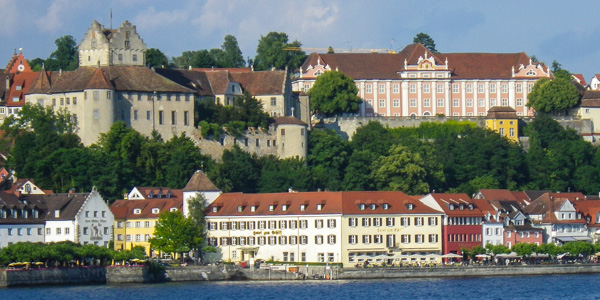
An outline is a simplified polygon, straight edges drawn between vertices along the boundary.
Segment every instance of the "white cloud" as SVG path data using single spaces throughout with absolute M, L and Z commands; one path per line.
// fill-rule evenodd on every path
M 188 22 L 189 16 L 191 12 L 185 9 L 175 9 L 168 11 L 158 11 L 153 7 L 149 7 L 141 12 L 133 19 L 133 24 L 140 28 L 143 28 L 147 30 L 152 29 L 156 29 L 162 27 L 168 26 L 173 24 L 180 23 Z
M 52 2 L 47 10 L 47 13 L 38 20 L 37 24 L 40 30 L 44 32 L 52 32 L 50 33 L 58 32 L 61 28 L 65 19 L 65 16 L 68 16 L 72 11 L 76 3 L 68 0 L 56 0 Z
M 0 10 L 2 13 L 3 18 L 2 26 L 0 26 L 0 35 L 7 36 L 15 36 L 15 30 L 19 25 L 19 21 L 18 23 L 20 13 L 18 9 L 17 0 L 0 0 Z

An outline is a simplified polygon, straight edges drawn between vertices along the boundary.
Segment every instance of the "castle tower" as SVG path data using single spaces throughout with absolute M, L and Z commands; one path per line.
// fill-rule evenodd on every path
M 287 116 L 285 117 L 278 117 L 274 118 L 276 126 L 277 149 L 279 158 L 283 159 L 297 156 L 302 159 L 306 159 L 308 151 L 307 142 L 308 144 L 307 133 L 308 125 L 297 118 L 292 116 Z
M 145 66 L 145 52 L 147 48 L 145 44 L 137 32 L 135 27 L 128 21 L 124 21 L 122 25 L 117 29 L 107 29 L 102 25 L 94 20 L 78 47 L 80 67 L 117 66 Z

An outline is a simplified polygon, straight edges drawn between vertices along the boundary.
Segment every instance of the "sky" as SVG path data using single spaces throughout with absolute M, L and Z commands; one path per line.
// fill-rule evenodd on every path
M 134 25 L 148 48 L 157 48 L 170 57 L 181 55 L 182 51 L 220 48 L 225 35 L 230 34 L 236 36 L 244 58 L 253 57 L 260 38 L 273 31 L 286 33 L 291 41 L 297 40 L 306 48 L 325 48 L 332 46 L 338 53 L 345 49 L 384 49 L 399 50 L 410 44 L 417 33 L 424 32 L 434 38 L 438 52 L 457 53 L 473 52 L 502 53 L 526 52 L 549 65 L 555 60 L 572 73 L 582 73 L 588 83 L 593 75 L 600 72 L 600 1 L 549 1 L 545 0 L 513 1 L 438 1 L 330 0 L 326 1 L 312 0 L 172 0 L 127 0 L 109 1 L 87 0 L 0 0 L 0 10 L 3 20 L 0 30 L 0 68 L 4 68 L 14 52 L 21 48 L 25 58 L 47 58 L 56 48 L 54 41 L 61 36 L 70 35 L 79 43 L 94 19 L 110 29 L 112 11 L 112 28 L 118 28 L 126 19 Z

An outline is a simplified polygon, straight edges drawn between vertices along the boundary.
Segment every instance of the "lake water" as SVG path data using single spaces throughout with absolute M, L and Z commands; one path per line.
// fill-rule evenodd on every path
M 0 299 L 21 299 L 30 300 L 37 299 L 60 300 L 78 299 L 198 299 L 318 299 L 475 299 L 600 299 L 600 274 L 574 275 L 497 277 L 446 279 L 405 279 L 346 281 L 280 281 L 258 282 L 251 281 L 142 284 L 113 285 L 60 286 L 29 288 L 10 288 L 0 289 Z

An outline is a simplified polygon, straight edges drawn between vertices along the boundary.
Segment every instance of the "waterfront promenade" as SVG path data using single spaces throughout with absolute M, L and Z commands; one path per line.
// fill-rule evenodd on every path
M 407 278 L 449 278 L 472 277 L 509 276 L 576 274 L 583 274 L 600 273 L 600 264 L 566 264 L 562 265 L 471 266 L 418 267 L 352 268 L 344 268 L 321 266 L 301 266 L 297 268 L 297 272 L 267 268 L 256 270 L 244 269 L 234 265 L 206 266 L 169 267 L 163 271 L 153 272 L 142 266 L 130 267 L 126 266 L 114 267 L 86 267 L 55 269 L 27 270 L 0 270 L 0 287 L 23 286 L 36 286 L 60 284 L 112 284 L 135 283 L 166 282 L 247 280 L 252 281 L 287 280 L 351 280 Z

